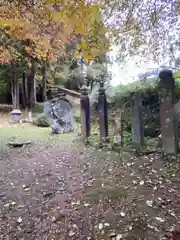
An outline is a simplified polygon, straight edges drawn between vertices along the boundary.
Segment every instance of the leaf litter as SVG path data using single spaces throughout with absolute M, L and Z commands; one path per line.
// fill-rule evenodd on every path
M 30 152 L 28 148 L 20 152 L 14 149 L 10 150 L 6 156 L 2 156 L 1 167 L 3 173 L 0 177 L 0 188 L 2 193 L 0 196 L 0 205 L 1 209 L 0 220 L 0 239 L 21 239 L 25 238 L 30 239 L 55 239 L 59 240 L 72 239 L 112 239 L 116 240 L 125 239 L 145 239 L 149 236 L 159 239 L 170 239 L 169 236 L 178 236 L 179 228 L 180 211 L 179 207 L 180 199 L 180 195 L 179 180 L 177 172 L 180 171 L 180 166 L 176 164 L 176 168 L 170 163 L 166 167 L 156 154 L 151 155 L 138 158 L 127 154 L 118 155 L 109 151 L 97 151 L 74 143 L 65 147 L 61 147 L 47 146 L 39 147 L 38 144 L 31 146 Z

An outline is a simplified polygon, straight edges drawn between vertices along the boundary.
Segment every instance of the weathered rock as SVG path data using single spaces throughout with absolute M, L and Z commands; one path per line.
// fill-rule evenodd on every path
M 31 144 L 31 141 L 12 141 L 14 142 L 10 142 L 7 144 L 11 147 L 15 147 L 13 148 L 18 147 L 22 147 L 22 146 Z

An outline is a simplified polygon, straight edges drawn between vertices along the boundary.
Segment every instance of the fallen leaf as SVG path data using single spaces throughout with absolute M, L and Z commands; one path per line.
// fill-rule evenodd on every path
M 104 223 L 105 228 L 106 227 L 109 227 L 111 225 L 108 223 Z
M 20 216 L 17 220 L 18 223 L 21 223 L 22 222 L 22 218 Z
M 116 236 L 117 234 L 115 232 L 111 232 L 109 235 L 110 238 L 112 238 Z
M 101 222 L 99 225 L 99 230 L 102 230 L 103 228 L 103 224 Z
M 73 224 L 72 227 L 76 229 L 78 229 L 78 228 L 76 224 Z
M 151 200 L 147 200 L 146 203 L 148 206 L 148 207 L 152 207 L 153 205 L 153 201 Z
M 10 203 L 7 203 L 3 206 L 5 207 L 9 207 L 10 205 Z
M 166 221 L 162 218 L 158 217 L 156 217 L 156 220 L 162 223 Z
M 132 181 L 134 185 L 138 184 L 136 183 L 138 182 L 134 180 Z
M 85 203 L 84 202 L 84 206 L 87 207 L 91 204 Z
M 31 190 L 31 188 L 29 187 L 27 187 L 23 189 L 25 190 L 23 191 L 27 192 Z
M 101 235 L 104 235 L 105 234 L 104 230 L 101 230 Z
M 119 240 L 123 238 L 123 235 L 122 234 L 118 234 L 116 237 L 116 240 Z
M 144 186 L 144 181 L 143 180 L 141 181 L 140 182 L 141 187 L 143 184 Z
M 46 197 L 50 197 L 55 193 L 53 192 L 47 192 L 46 194 L 45 192 L 43 196 L 46 198 Z
M 120 212 L 120 215 L 123 217 L 125 217 L 125 213 L 124 212 Z
M 74 233 L 71 229 L 68 234 L 71 238 L 72 237 L 75 235 L 75 231 Z
M 158 228 L 149 224 L 148 223 L 147 227 L 157 232 L 159 232 Z
M 133 228 L 131 225 L 130 225 L 128 228 L 130 232 Z

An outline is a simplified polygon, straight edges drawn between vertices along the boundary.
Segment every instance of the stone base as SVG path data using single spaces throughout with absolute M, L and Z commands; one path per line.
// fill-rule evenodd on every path
M 59 119 L 55 118 L 53 118 L 51 124 L 52 134 L 58 134 L 67 133 L 74 132 L 74 130 L 73 123 L 70 122 L 66 123 Z
M 22 122 L 21 119 L 22 112 L 18 109 L 13 109 L 12 113 L 11 111 L 12 117 L 11 122 L 12 124 L 21 123 Z

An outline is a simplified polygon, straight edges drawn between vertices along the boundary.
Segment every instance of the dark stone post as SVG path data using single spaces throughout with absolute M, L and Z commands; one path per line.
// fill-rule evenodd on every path
M 177 134 L 178 132 L 176 119 L 174 110 L 175 98 L 175 84 L 172 72 L 171 70 L 164 70 L 160 72 L 159 76 L 160 80 L 159 85 L 160 108 L 160 118 L 162 137 L 162 144 L 163 152 L 167 154 L 177 154 L 178 150 L 178 139 Z
M 90 106 L 88 92 L 87 88 L 84 86 L 83 88 L 82 86 L 81 93 L 80 101 L 81 107 L 81 134 L 83 138 L 84 139 L 88 138 L 90 135 Z
M 141 150 L 144 146 L 144 128 L 143 124 L 142 109 L 142 102 L 141 93 L 139 92 L 135 92 L 133 93 L 132 94 L 132 117 L 131 115 L 132 121 L 132 146 L 137 150 Z
M 100 134 L 100 140 L 103 142 L 107 142 L 108 140 L 108 105 L 106 95 L 105 93 L 104 82 L 101 81 L 100 84 L 99 92 L 98 103 L 98 112 L 99 118 Z

